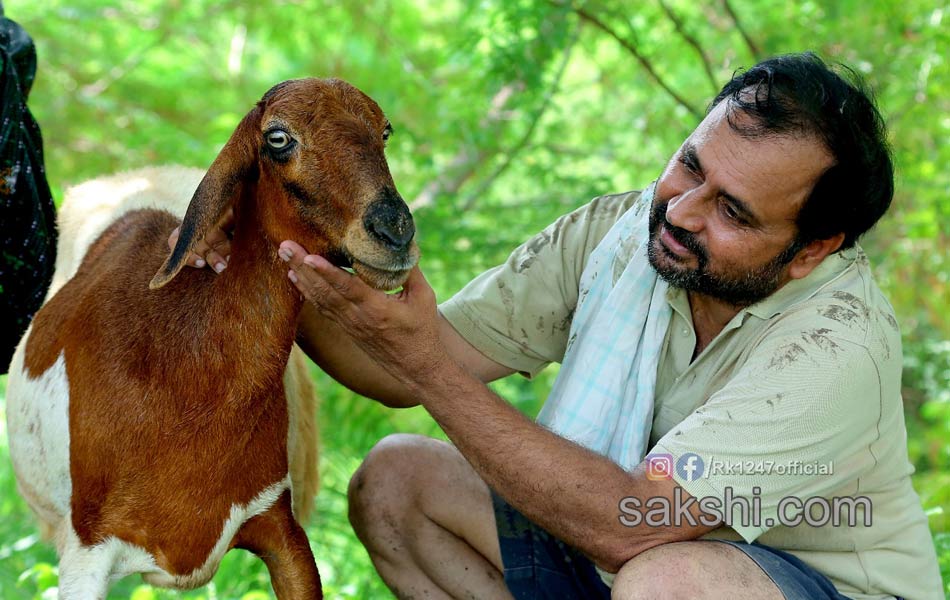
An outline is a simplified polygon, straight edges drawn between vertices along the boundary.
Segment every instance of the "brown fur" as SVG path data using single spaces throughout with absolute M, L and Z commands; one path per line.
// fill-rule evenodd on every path
M 288 420 L 282 377 L 294 331 L 286 325 L 293 322 L 300 303 L 293 289 L 282 280 L 283 266 L 270 270 L 272 281 L 247 282 L 258 289 L 240 290 L 242 268 L 254 266 L 234 256 L 232 267 L 219 277 L 207 270 L 186 270 L 160 292 L 176 300 L 170 307 L 146 301 L 148 279 L 165 258 L 167 233 L 178 223 L 173 216 L 155 211 L 132 211 L 108 229 L 89 252 L 106 242 L 110 256 L 137 256 L 142 269 L 130 269 L 103 256 L 83 263 L 78 274 L 38 313 L 27 347 L 27 368 L 34 374 L 53 364 L 60 351 L 65 351 L 71 398 L 70 417 L 73 526 L 87 546 L 113 535 L 155 553 L 161 567 L 174 574 L 186 574 L 201 566 L 217 539 L 232 504 L 244 504 L 288 472 L 286 440 Z M 134 328 L 125 317 L 134 306 L 140 311 Z M 272 294 L 264 286 L 283 287 L 282 293 Z M 195 319 L 198 306 L 204 318 Z
M 244 118 L 196 191 L 184 221 L 177 246 L 169 257 L 165 239 L 178 222 L 171 214 L 150 209 L 129 212 L 105 230 L 88 251 L 77 273 L 37 314 L 26 349 L 25 367 L 32 378 L 47 370 L 63 351 L 70 388 L 70 462 L 73 526 L 85 546 L 113 536 L 145 548 L 168 573 L 186 575 L 203 565 L 233 504 L 244 504 L 288 473 L 288 411 L 283 378 L 302 300 L 286 277 L 286 266 L 275 254 L 282 239 L 300 240 L 310 251 L 352 258 L 354 266 L 368 260 L 375 267 L 361 274 L 373 285 L 386 288 L 401 282 L 418 256 L 414 244 L 398 252 L 382 248 L 364 229 L 364 213 L 383 191 L 396 192 L 384 158 L 381 134 L 387 123 L 375 103 L 356 89 L 339 81 L 299 80 L 276 87 Z M 244 524 L 233 543 L 264 555 L 279 597 L 311 597 L 320 584 L 305 535 L 293 515 L 288 493 L 269 510 Z M 182 268 L 190 250 L 230 205 L 234 208 L 236 222 L 229 265 L 223 273 Z M 261 135 L 279 122 L 300 145 L 291 161 L 273 161 L 262 148 Z M 296 469 L 315 468 L 316 454 L 304 455 Z

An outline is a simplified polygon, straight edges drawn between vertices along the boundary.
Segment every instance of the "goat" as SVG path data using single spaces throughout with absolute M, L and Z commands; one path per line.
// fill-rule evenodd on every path
M 320 581 L 308 541 L 293 512 L 288 438 L 291 417 L 283 379 L 303 301 L 290 282 L 275 249 L 282 239 L 295 239 L 382 290 L 400 286 L 418 259 L 412 218 L 394 186 L 383 151 L 391 128 L 375 101 L 340 80 L 302 79 L 277 84 L 246 115 L 194 191 L 173 250 L 169 255 L 165 239 L 179 221 L 170 213 L 153 209 L 131 210 L 114 221 L 92 242 L 75 274 L 50 296 L 16 350 L 8 378 L 7 411 L 10 452 L 20 491 L 41 521 L 49 525 L 60 559 L 60 595 L 65 598 L 103 598 L 110 581 L 136 572 L 153 585 L 187 589 L 207 583 L 225 552 L 234 547 L 248 549 L 265 560 L 278 598 L 319 598 Z M 182 269 L 192 249 L 229 207 L 235 219 L 228 269 L 218 276 L 207 269 Z
M 88 181 L 67 189 L 62 204 L 57 212 L 58 242 L 54 275 L 46 299 L 50 298 L 76 273 L 87 250 L 108 225 L 124 213 L 137 209 L 152 208 L 169 211 L 179 219 L 183 218 L 189 203 L 206 171 L 200 169 L 171 165 L 158 167 L 148 167 Z M 284 378 L 291 427 L 288 433 L 288 450 L 294 514 L 300 522 L 307 522 L 318 487 L 318 438 L 315 408 L 318 401 L 305 356 L 295 343 L 292 348 Z M 41 521 L 46 539 L 52 536 L 51 524 Z

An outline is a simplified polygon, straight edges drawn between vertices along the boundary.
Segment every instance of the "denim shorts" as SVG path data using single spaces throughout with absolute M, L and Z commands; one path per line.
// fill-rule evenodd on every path
M 610 599 L 610 589 L 601 579 L 591 561 L 579 551 L 567 545 L 531 522 L 492 491 L 492 497 L 507 587 L 516 600 L 547 599 L 560 600 Z M 726 541 L 731 545 L 746 553 L 770 578 L 788 600 L 850 600 L 838 592 L 827 578 L 791 554 L 759 544 Z

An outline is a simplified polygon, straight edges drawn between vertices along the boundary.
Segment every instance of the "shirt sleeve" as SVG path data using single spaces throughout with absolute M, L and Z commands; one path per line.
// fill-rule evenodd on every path
M 512 252 L 506 262 L 480 275 L 440 307 L 441 312 L 463 338 L 488 357 L 529 377 L 534 376 L 550 363 L 562 361 L 577 300 L 580 278 L 589 255 L 611 227 L 640 197 L 639 191 L 598 198 L 559 219 Z
M 827 497 L 854 484 L 873 461 L 867 455 L 878 435 L 877 429 L 882 413 L 882 374 L 890 376 L 882 366 L 883 361 L 847 332 L 814 327 L 814 322 L 802 315 L 780 319 L 747 354 L 745 363 L 728 383 L 658 441 L 651 454 L 672 454 L 675 481 L 697 499 L 710 497 L 718 500 L 728 524 L 749 543 L 766 531 L 802 514 L 799 504 L 815 497 Z M 744 509 L 744 501 L 729 503 L 728 498 L 748 499 L 749 509 Z M 754 501 L 760 502 L 760 511 L 754 508 Z M 848 494 L 861 491 L 850 487 Z

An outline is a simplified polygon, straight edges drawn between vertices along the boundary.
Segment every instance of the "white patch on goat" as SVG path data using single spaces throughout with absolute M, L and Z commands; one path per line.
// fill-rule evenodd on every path
M 143 550 L 113 537 L 91 547 L 82 545 L 72 526 L 71 517 L 68 513 L 59 529 L 57 544 L 60 549 L 59 584 L 59 597 L 64 599 L 77 598 L 105 598 L 110 582 L 134 573 L 161 571 L 157 566 L 152 556 Z
M 202 566 L 190 574 L 183 576 L 173 576 L 163 571 L 142 576 L 146 582 L 154 585 L 187 589 L 203 585 L 209 581 L 216 571 L 221 560 L 228 549 L 232 540 L 242 525 L 251 518 L 265 512 L 272 507 L 281 495 L 290 488 L 290 478 L 288 474 L 280 481 L 266 488 L 256 496 L 246 505 L 232 505 L 228 519 L 225 521 L 222 532 L 215 545 Z
M 61 353 L 54 364 L 39 376 L 32 378 L 25 372 L 24 359 L 26 344 L 31 332 L 30 327 L 21 339 L 10 365 L 6 396 L 6 410 L 9 441 L 9 451 L 21 492 L 37 515 L 49 525 L 57 527 L 64 515 L 69 513 L 72 488 L 69 464 L 69 388 L 64 355 Z
M 60 568 L 60 595 L 65 598 L 78 597 L 104 598 L 108 583 L 133 574 L 140 574 L 147 583 L 161 587 L 183 589 L 191 589 L 208 583 L 216 572 L 236 533 L 247 520 L 268 510 L 290 486 L 289 474 L 282 480 L 266 488 L 245 505 L 232 505 L 229 516 L 224 522 L 221 535 L 201 566 L 188 575 L 173 575 L 158 566 L 154 557 L 143 548 L 114 537 L 110 537 L 94 546 L 82 546 L 68 516 L 61 530 L 66 532 L 64 538 L 58 541 L 61 549 Z
M 46 299 L 50 299 L 77 271 L 90 245 L 111 224 L 128 211 L 145 208 L 165 209 L 181 219 L 184 215 L 195 190 L 204 175 L 204 170 L 178 166 L 158 167 L 149 167 L 91 180 L 67 189 L 63 202 L 57 211 L 57 223 L 59 231 L 56 265 L 53 278 Z
M 92 547 L 82 546 L 72 526 L 70 503 L 72 488 L 69 466 L 69 389 L 64 356 L 60 355 L 52 366 L 37 377 L 31 379 L 24 369 L 25 346 L 31 332 L 27 329 L 10 364 L 7 388 L 7 424 L 10 454 L 21 492 L 38 517 L 53 530 L 60 559 L 60 597 L 104 597 L 107 583 L 131 574 L 142 573 L 146 581 L 158 586 L 188 589 L 205 584 L 212 578 L 237 531 L 247 520 L 268 510 L 291 485 L 289 475 L 261 491 L 247 505 L 233 504 L 219 538 L 201 567 L 184 576 L 175 576 L 158 567 L 153 556 L 142 548 L 112 536 Z

